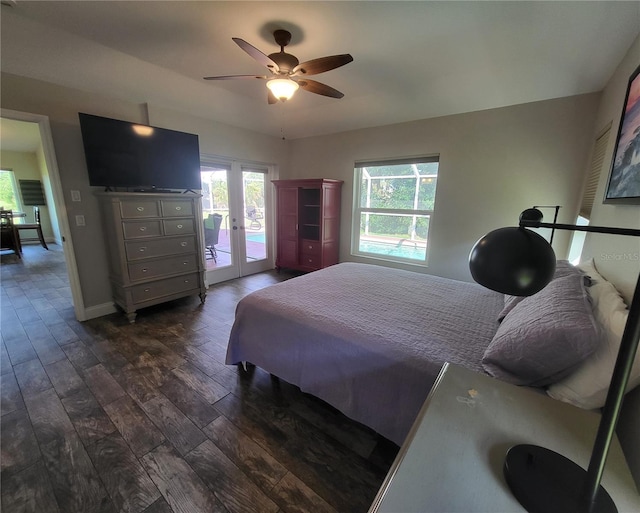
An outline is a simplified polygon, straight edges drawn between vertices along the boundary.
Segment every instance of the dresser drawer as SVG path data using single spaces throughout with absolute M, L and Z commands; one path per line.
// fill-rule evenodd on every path
M 135 200 L 133 201 L 124 201 L 120 203 L 121 213 L 122 218 L 137 218 L 160 217 L 160 211 L 158 202 L 153 200 Z
M 126 255 L 128 261 L 132 261 L 154 257 L 184 254 L 196 252 L 196 244 L 194 235 L 188 235 L 183 237 L 170 237 L 140 241 L 131 241 L 125 242 Z
M 162 235 L 160 220 L 148 220 L 146 221 L 125 221 L 122 223 L 124 238 L 127 239 L 132 239 L 148 237 L 156 237 Z
M 195 233 L 195 226 L 193 218 L 188 218 L 186 219 L 167 219 L 163 220 L 164 230 L 165 235 L 172 235 L 191 234 Z
M 300 264 L 305 267 L 311 267 L 315 268 L 320 266 L 320 257 L 318 256 L 303 254 L 300 260 Z
M 179 217 L 192 216 L 194 213 L 193 206 L 193 202 L 189 200 L 161 200 L 162 209 L 162 213 L 163 217 Z
M 200 285 L 198 273 L 193 273 L 176 277 L 159 280 L 154 282 L 137 285 L 131 288 L 131 293 L 134 304 L 144 302 L 190 290 L 199 288 Z
M 197 271 L 197 263 L 195 253 L 182 256 L 176 256 L 162 259 L 143 262 L 132 263 L 128 265 L 129 277 L 131 281 L 137 281 L 145 279 L 155 278 L 182 272 L 190 272 Z
M 319 242 L 310 240 L 303 239 L 301 242 L 301 253 L 310 257 L 314 256 L 319 258 L 321 251 L 321 246 Z

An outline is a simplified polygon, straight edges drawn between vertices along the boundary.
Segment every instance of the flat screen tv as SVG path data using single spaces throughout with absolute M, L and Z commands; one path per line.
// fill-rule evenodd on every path
M 197 135 L 144 125 L 82 113 L 79 113 L 80 124 L 90 185 L 111 188 L 123 188 L 143 191 L 166 190 L 200 190 L 201 185 L 199 143 Z

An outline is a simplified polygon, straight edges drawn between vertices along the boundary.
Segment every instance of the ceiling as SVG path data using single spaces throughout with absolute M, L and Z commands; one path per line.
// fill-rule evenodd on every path
M 143 1 L 25 2 L 19 0 L 11 6 L 3 5 L 1 21 L 2 71 L 133 102 L 160 106 L 264 133 L 293 139 L 601 91 L 640 31 L 640 2 L 589 1 L 585 2 L 499 2 L 365 1 L 345 2 Z M 339 100 L 299 91 L 287 104 L 266 105 L 267 91 L 263 81 L 203 81 L 204 76 L 234 74 L 264 74 L 266 69 L 241 50 L 230 38 L 238 36 L 267 54 L 278 51 L 271 32 L 279 27 L 290 31 L 294 37 L 286 50 L 304 61 L 328 55 L 350 53 L 355 62 L 313 77 L 345 93 Z

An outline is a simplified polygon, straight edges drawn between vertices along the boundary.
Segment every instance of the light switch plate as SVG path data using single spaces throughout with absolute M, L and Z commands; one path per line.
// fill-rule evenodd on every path
M 71 190 L 71 200 L 74 202 L 81 202 L 81 198 L 80 191 L 78 190 Z
M 77 227 L 78 226 L 85 226 L 85 219 L 84 215 L 76 215 L 75 217 Z

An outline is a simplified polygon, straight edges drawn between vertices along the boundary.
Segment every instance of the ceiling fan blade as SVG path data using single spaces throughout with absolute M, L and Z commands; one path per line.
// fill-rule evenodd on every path
M 301 63 L 292 69 L 292 76 L 301 75 L 314 75 L 340 67 L 353 61 L 353 57 L 349 54 L 342 54 L 338 55 L 329 56 L 315 59 Z
M 298 80 L 296 81 L 302 89 L 309 92 L 330 97 L 335 98 L 340 98 L 345 97 L 343 93 L 329 86 L 319 82 L 313 80 L 307 79 L 302 80 Z
M 250 44 L 243 40 L 239 38 L 232 38 L 233 41 L 243 50 L 247 53 L 253 58 L 261 64 L 265 66 L 274 72 L 279 72 L 279 66 L 272 59 L 256 48 Z
M 242 79 L 267 79 L 267 76 L 251 75 L 228 75 L 226 76 L 219 76 L 203 77 L 204 80 L 221 80 Z
M 271 91 L 272 90 L 268 90 L 268 104 L 274 104 L 278 102 L 278 100 L 275 96 Z

